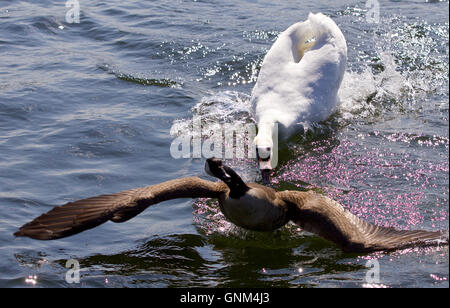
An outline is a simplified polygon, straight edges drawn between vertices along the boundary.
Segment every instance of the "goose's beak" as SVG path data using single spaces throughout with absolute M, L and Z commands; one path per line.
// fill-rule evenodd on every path
M 218 159 L 214 158 L 209 158 L 208 160 L 207 158 L 205 165 L 205 169 L 206 173 L 210 175 L 218 178 L 224 181 L 227 181 L 231 179 L 231 176 L 227 174 L 225 170 L 223 168 L 222 161 Z
M 223 168 L 222 166 L 218 169 L 219 175 L 220 180 L 221 178 L 224 182 L 228 182 L 227 181 L 231 180 L 231 176 L 228 174 L 226 172 Z

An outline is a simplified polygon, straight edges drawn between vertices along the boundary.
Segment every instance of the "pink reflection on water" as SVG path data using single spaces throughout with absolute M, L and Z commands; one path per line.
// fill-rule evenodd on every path
M 447 281 L 447 277 L 440 277 L 434 274 L 430 274 L 430 277 L 436 281 Z
M 449 165 L 447 159 L 439 164 L 435 164 L 415 155 L 413 151 L 394 152 L 389 146 L 389 142 L 400 140 L 405 143 L 409 136 L 405 134 L 397 134 L 393 140 L 385 142 L 380 146 L 369 146 L 366 140 L 349 141 L 344 136 L 337 146 L 332 145 L 333 140 L 322 140 L 313 143 L 308 153 L 290 161 L 280 168 L 279 172 L 273 180 L 275 184 L 285 182 L 292 183 L 299 187 L 303 186 L 304 182 L 309 183 L 308 189 L 315 188 L 319 189 L 358 216 L 380 225 L 396 227 L 405 229 L 405 225 L 415 226 L 424 222 L 424 213 L 429 212 L 434 227 L 442 227 L 448 219 L 448 185 L 444 191 L 436 190 L 439 184 L 438 177 L 449 173 Z M 439 146 L 443 141 L 448 147 L 448 139 L 433 137 L 431 141 L 438 140 L 432 145 Z M 419 142 L 423 139 L 413 135 L 408 142 Z
M 428 142 L 420 144 L 421 140 L 428 141 L 424 137 L 400 133 L 384 136 L 380 133 L 372 133 L 350 140 L 347 136 L 340 135 L 338 145 L 335 139 L 320 140 L 312 143 L 308 152 L 297 157 L 279 166 L 271 181 L 276 188 L 278 184 L 287 183 L 304 188 L 317 189 L 337 201 L 356 215 L 376 224 L 403 229 L 426 223 L 427 228 L 444 229 L 448 228 L 448 185 L 443 184 L 443 178 L 448 180 L 449 164 L 447 159 L 436 158 L 441 163 L 432 163 L 437 160 L 422 157 L 409 148 L 400 148 L 392 143 L 413 143 L 423 146 L 428 146 Z M 208 234 L 216 232 L 228 232 L 232 227 L 220 211 L 217 201 L 206 199 L 199 199 L 194 203 L 195 212 L 194 219 Z M 443 146 L 448 150 L 448 138 L 432 136 L 431 141 L 434 146 Z M 245 170 L 253 168 L 254 161 L 242 160 L 240 163 L 243 177 L 246 177 Z M 376 142 L 371 145 L 368 137 L 377 137 Z

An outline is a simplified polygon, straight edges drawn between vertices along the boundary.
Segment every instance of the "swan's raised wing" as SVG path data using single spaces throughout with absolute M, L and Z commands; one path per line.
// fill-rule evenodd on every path
M 25 236 L 36 239 L 45 240 L 58 239 L 82 232 L 82 231 L 93 228 L 109 220 L 116 222 L 124 222 L 134 217 L 151 205 L 168 200 L 179 198 L 217 198 L 223 193 L 227 191 L 226 185 L 220 182 L 212 182 L 201 179 L 197 177 L 189 177 L 169 181 L 154 185 L 141 188 L 133 189 L 113 194 L 99 196 L 68 203 L 54 208 L 48 212 L 36 218 L 32 221 L 22 226 L 14 235 L 17 236 Z
M 397 229 L 378 226 L 359 218 L 343 208 L 340 204 L 326 197 L 311 191 L 307 192 L 286 191 L 276 193 L 278 197 L 287 202 L 291 211 L 291 220 L 299 225 L 305 230 L 316 234 L 339 245 L 344 251 L 351 252 L 367 252 L 383 250 L 393 250 L 419 246 L 427 246 L 448 245 L 448 232 L 415 230 L 395 230 Z

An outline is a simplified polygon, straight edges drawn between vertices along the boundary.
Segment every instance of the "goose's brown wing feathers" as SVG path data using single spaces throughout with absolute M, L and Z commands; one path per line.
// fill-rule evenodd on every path
M 435 232 L 419 230 L 414 231 L 406 230 L 395 230 L 397 229 L 378 226 L 359 218 L 343 208 L 340 204 L 326 197 L 311 191 L 307 192 L 286 191 L 276 193 L 278 197 L 287 202 L 290 207 L 290 212 L 291 220 L 300 225 L 303 229 L 316 234 L 339 245 L 344 251 L 353 252 L 366 252 L 382 250 L 393 250 L 411 247 L 415 246 L 448 245 L 448 234 L 440 231 Z
M 197 177 L 191 177 L 173 180 L 150 186 L 129 190 L 114 194 L 99 196 L 68 203 L 64 205 L 56 207 L 21 227 L 14 235 L 17 236 L 25 236 L 42 240 L 48 240 L 61 238 L 69 236 L 97 226 L 109 220 L 116 222 L 124 222 L 134 217 L 151 205 L 171 199 L 182 198 L 198 198 L 202 197 L 217 198 L 223 193 L 227 191 L 226 185 L 220 182 L 212 182 L 201 179 Z

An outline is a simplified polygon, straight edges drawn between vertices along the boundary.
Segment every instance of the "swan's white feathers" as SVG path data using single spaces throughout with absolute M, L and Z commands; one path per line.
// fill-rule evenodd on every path
M 271 139 L 270 129 L 264 129 L 264 126 L 277 122 L 284 126 L 286 136 L 297 131 L 296 127 L 290 131 L 298 122 L 306 127 L 311 123 L 326 120 L 335 110 L 338 102 L 337 93 L 345 70 L 347 55 L 346 41 L 341 31 L 331 19 L 320 13 L 316 14 L 310 13 L 307 21 L 297 23 L 291 26 L 280 35 L 265 57 L 257 81 L 253 90 L 251 99 L 257 120 L 259 130 L 258 135 L 267 134 L 265 138 L 260 137 L 259 140 Z

